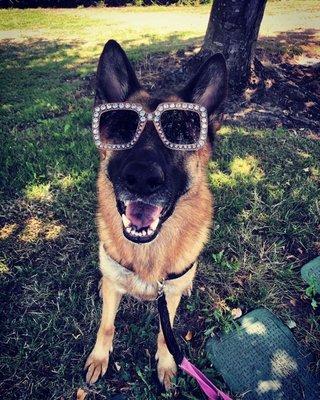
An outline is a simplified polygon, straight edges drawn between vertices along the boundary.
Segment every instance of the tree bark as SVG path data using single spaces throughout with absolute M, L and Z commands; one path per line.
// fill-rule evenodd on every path
M 222 52 L 226 59 L 229 71 L 229 81 L 231 86 L 239 89 L 245 87 L 248 81 L 252 60 L 262 18 L 267 0 L 214 0 L 206 33 L 202 50 L 205 54 L 209 51 L 214 53 L 218 52 Z

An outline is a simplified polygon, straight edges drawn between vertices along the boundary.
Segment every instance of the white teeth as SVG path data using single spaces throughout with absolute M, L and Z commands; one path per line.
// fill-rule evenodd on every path
M 126 228 L 129 227 L 131 223 L 129 219 L 127 218 L 125 214 L 122 214 L 122 219 L 123 223 Z
M 153 221 L 151 225 L 150 226 L 150 227 L 153 231 L 156 230 L 157 227 L 159 223 L 159 218 L 158 218 L 154 221 Z
M 140 231 L 137 231 L 137 229 L 135 226 L 131 225 L 127 227 L 125 227 L 126 232 L 136 237 L 141 237 L 150 236 L 154 234 L 154 229 L 150 228 L 150 226 L 147 230 L 147 228 Z M 158 225 L 158 223 L 156 220 L 156 225 Z M 153 224 L 154 226 L 154 223 Z

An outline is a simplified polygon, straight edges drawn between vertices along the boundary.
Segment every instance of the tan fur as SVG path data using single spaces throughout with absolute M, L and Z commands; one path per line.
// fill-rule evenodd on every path
M 208 238 L 212 217 L 212 196 L 207 185 L 206 168 L 210 155 L 210 143 L 189 157 L 187 168 L 192 180 L 190 190 L 178 200 L 173 213 L 164 223 L 157 237 L 151 243 L 143 244 L 136 244 L 126 239 L 123 234 L 122 221 L 116 206 L 116 200 L 112 184 L 107 178 L 105 171 L 112 152 L 108 151 L 101 152 L 100 169 L 98 179 L 98 204 L 97 221 L 100 244 L 100 267 L 103 275 L 102 284 L 103 309 L 101 325 L 98 332 L 95 346 L 87 361 L 87 382 L 92 383 L 105 373 L 111 348 L 114 329 L 114 317 L 122 294 L 127 293 L 146 300 L 154 300 L 157 294 L 157 282 L 166 277 L 168 273 L 179 273 L 196 260 Z M 172 324 L 182 294 L 190 290 L 195 273 L 196 266 L 176 280 L 168 281 L 165 290 L 170 318 Z M 158 360 L 158 374 L 160 381 L 169 388 L 171 378 L 176 372 L 176 365 L 164 342 L 163 334 L 160 329 L 156 356 Z M 141 91 L 132 101 L 143 103 L 147 100 L 148 94 Z M 108 256 L 134 273 L 117 271 L 113 262 Z M 175 96 L 169 100 L 178 100 Z
M 152 243 L 141 245 L 133 243 L 124 238 L 122 230 L 122 222 L 116 206 L 116 200 L 111 182 L 107 180 L 105 172 L 107 158 L 101 161 L 98 183 L 98 199 L 99 205 L 97 217 L 99 236 L 100 240 L 104 245 L 109 255 L 121 264 L 133 269 L 142 279 L 148 282 L 153 282 L 159 280 L 171 272 L 179 273 L 188 265 L 195 261 L 207 240 L 212 218 L 212 196 L 207 186 L 206 171 L 206 166 L 210 150 L 205 148 L 190 158 L 188 168 L 194 180 L 191 190 L 179 199 L 176 205 L 174 213 L 165 221 L 157 238 Z

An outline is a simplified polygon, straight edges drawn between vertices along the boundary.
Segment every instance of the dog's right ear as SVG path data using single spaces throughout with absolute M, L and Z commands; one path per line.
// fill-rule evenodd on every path
M 180 95 L 185 101 L 195 102 L 205 107 L 210 115 L 212 114 L 222 105 L 227 93 L 228 77 L 226 63 L 222 54 L 215 54 L 208 59 L 200 68 L 194 77 L 189 82 L 185 88 L 181 90 Z
M 117 102 L 124 101 L 132 94 L 141 88 L 134 71 L 124 51 L 118 43 L 113 40 L 109 40 L 105 45 L 102 53 L 100 57 L 97 72 L 97 80 L 95 104 L 99 104 L 103 102 Z

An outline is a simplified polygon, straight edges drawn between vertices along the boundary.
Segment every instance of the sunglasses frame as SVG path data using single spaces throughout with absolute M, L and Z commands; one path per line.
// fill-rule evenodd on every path
M 183 150 L 192 151 L 200 149 L 206 142 L 208 131 L 208 114 L 206 108 L 195 103 L 179 102 L 168 102 L 160 103 L 153 112 L 149 112 L 144 109 L 142 105 L 138 103 L 121 102 L 119 103 L 104 103 L 99 105 L 94 108 L 92 123 L 93 138 L 98 149 L 125 150 L 132 148 L 136 144 L 142 133 L 147 122 L 149 121 L 153 123 L 158 133 L 160 138 L 165 146 L 173 150 Z M 161 120 L 160 120 L 162 113 L 169 110 L 186 110 L 195 112 L 199 115 L 200 121 L 200 133 L 198 141 L 192 144 L 178 144 L 168 141 L 161 126 Z M 99 130 L 100 118 L 106 112 L 115 110 L 131 110 L 137 113 L 139 117 L 139 122 L 134 137 L 129 143 L 123 144 L 114 144 L 102 143 Z

